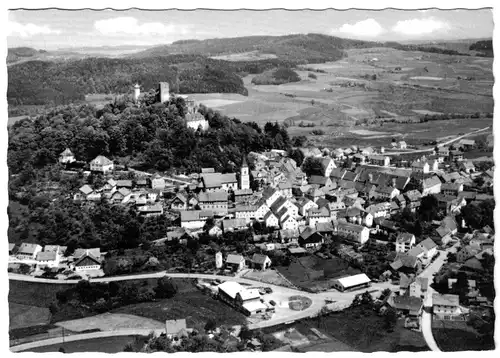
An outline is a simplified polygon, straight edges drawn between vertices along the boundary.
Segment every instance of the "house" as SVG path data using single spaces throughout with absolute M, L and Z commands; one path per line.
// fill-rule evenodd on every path
M 386 166 L 386 167 L 390 165 L 390 159 L 388 156 L 378 155 L 373 155 L 368 158 L 370 163 L 374 165 L 382 166 Z
M 317 223 L 326 223 L 331 221 L 330 213 L 328 209 L 329 208 L 323 207 L 319 208 L 312 208 L 307 211 L 306 216 L 308 219 L 310 228 L 311 227 L 315 227 Z
M 243 230 L 248 229 L 246 219 L 238 218 L 234 218 L 236 219 L 227 219 L 223 220 L 222 225 L 223 223 L 223 231 L 225 232 Z
M 458 146 L 466 150 L 470 149 L 475 146 L 475 141 L 470 139 L 462 139 L 458 142 Z
M 279 226 L 279 221 L 277 217 L 272 211 L 268 211 L 264 216 L 263 220 L 265 223 L 266 227 L 271 227 L 278 228 Z
M 415 235 L 408 233 L 400 233 L 397 238 L 395 248 L 396 246 L 396 252 L 407 252 L 416 245 L 416 240 Z
M 305 196 L 311 200 L 315 202 L 320 198 L 325 198 L 325 194 L 322 190 L 314 188 L 311 187 L 306 193 Z
M 399 149 L 403 149 L 403 150 L 407 149 L 407 143 L 404 141 L 400 141 L 398 142 L 399 148 Z
M 75 250 L 74 256 L 75 260 L 73 264 L 74 271 L 98 270 L 101 268 L 100 251 L 90 249 L 82 251 Z M 99 251 L 99 255 L 95 254 Z
M 118 189 L 123 188 L 132 189 L 133 185 L 133 184 L 132 180 L 116 180 L 116 188 Z
M 76 202 L 80 202 L 88 200 L 89 195 L 91 195 L 94 191 L 92 187 L 87 184 L 86 184 L 79 188 L 78 192 L 74 194 L 73 199 Z
M 42 251 L 42 247 L 41 246 L 37 244 L 27 243 L 22 243 L 19 248 L 16 254 L 16 256 L 20 259 L 29 259 L 33 260 L 37 257 L 38 253 Z
M 234 191 L 234 200 L 236 203 L 245 201 L 251 198 L 253 193 L 252 189 L 240 189 Z
M 177 319 L 173 320 L 166 320 L 165 327 L 166 338 L 173 339 L 173 340 L 178 339 L 189 336 L 190 331 L 192 331 L 192 329 L 188 329 L 186 323 L 186 319 Z
M 76 160 L 73 153 L 72 152 L 69 148 L 66 148 L 59 156 L 59 163 L 63 164 L 72 163 L 76 161 Z
M 278 182 L 277 188 L 278 190 L 281 194 L 283 196 L 286 198 L 291 198 L 293 197 L 292 190 L 292 184 L 288 179 L 287 181 L 279 183 Z
M 281 241 L 281 243 L 289 243 L 294 242 L 298 243 L 299 231 L 297 230 L 283 230 L 283 229 L 278 232 L 278 237 Z
M 157 190 L 161 190 L 165 189 L 166 185 L 165 179 L 164 178 L 159 176 L 160 175 L 155 175 L 151 180 L 151 188 Z
M 420 207 L 422 194 L 417 190 L 411 190 L 402 195 L 406 198 L 406 203 L 405 207 L 409 207 L 410 211 L 414 212 Z M 402 204 L 400 204 L 401 208 Z
M 439 194 L 441 191 L 441 182 L 437 176 L 433 176 L 431 177 L 423 180 L 421 186 L 421 188 L 422 196 L 426 196 L 432 194 Z
M 393 295 L 389 301 L 391 306 L 398 312 L 401 312 L 402 314 L 414 317 L 418 317 L 422 310 L 423 305 L 423 301 L 421 297 L 407 296 L 399 296 Z
M 389 265 L 392 270 L 398 272 L 409 273 L 413 274 L 419 272 L 421 269 L 422 264 L 420 260 L 415 256 L 411 255 L 410 252 L 416 248 L 414 247 L 407 253 L 396 253 L 392 263 Z
M 419 160 L 414 162 L 413 162 L 411 166 L 412 172 L 426 174 L 430 172 L 430 167 L 428 162 Z
M 369 229 L 364 226 L 353 224 L 341 221 L 338 221 L 337 226 L 337 233 L 351 238 L 358 243 L 362 244 L 366 243 L 369 239 Z
M 428 238 L 416 245 L 415 248 L 420 248 L 424 253 L 423 257 L 427 260 L 431 260 L 437 253 L 437 245 L 432 239 Z M 412 251 L 410 250 L 409 254 Z
M 105 157 L 105 156 L 100 155 L 93 159 L 90 163 L 90 170 L 96 172 L 106 173 L 113 170 L 114 169 L 114 165 L 112 161 Z
M 321 160 L 322 169 L 323 171 L 323 175 L 326 177 L 330 177 L 332 170 L 336 168 L 337 167 L 335 164 L 334 160 L 331 158 L 325 158 Z
M 186 244 L 188 240 L 192 238 L 191 232 L 187 229 L 180 227 L 172 231 L 168 231 L 166 234 L 166 240 L 162 240 L 164 241 L 181 243 L 182 244 Z
M 423 299 L 425 296 L 427 292 L 428 286 L 428 278 L 422 277 L 417 277 L 410 283 L 409 288 L 409 295 L 413 297 L 419 297 Z
M 160 204 L 157 204 L 153 205 L 145 205 L 137 208 L 139 214 L 144 216 L 147 217 L 159 216 L 163 214 L 163 206 Z
M 36 259 L 38 262 L 38 266 L 41 267 L 45 267 L 54 268 L 59 266 L 60 258 L 61 258 L 58 252 L 56 251 L 42 251 L 44 252 L 39 252 L 36 257 Z
M 280 227 L 285 230 L 294 230 L 298 229 L 299 223 L 295 218 L 286 212 L 283 213 L 283 214 L 279 216 Z
M 267 306 L 260 301 L 260 295 L 258 289 L 246 289 L 238 283 L 233 281 L 226 281 L 218 286 L 218 294 L 220 299 L 235 308 L 242 311 L 249 316 L 266 312 Z
M 328 235 L 332 235 L 335 230 L 332 222 L 328 222 L 324 223 L 318 222 L 315 227 L 317 232 L 324 236 Z
M 476 256 L 479 252 L 480 254 L 481 250 L 479 247 L 468 245 L 467 245 L 459 249 L 456 255 L 456 261 L 459 263 L 464 263 L 470 258 Z
M 459 165 L 460 170 L 461 170 L 468 174 L 476 172 L 475 167 L 472 161 L 462 161 Z
M 306 227 L 299 235 L 299 244 L 305 248 L 316 248 L 320 246 L 324 243 L 324 239 L 323 235 L 322 235 L 314 229 L 310 227 Z
M 330 177 L 321 176 L 315 175 L 313 175 L 309 177 L 308 182 L 309 185 L 317 185 L 317 188 L 320 188 L 326 186 L 332 186 L 333 183 Z
M 188 206 L 188 201 L 186 197 L 182 194 L 178 193 L 174 198 L 172 201 L 170 206 L 171 210 L 177 210 L 175 211 L 183 210 L 187 210 Z
M 116 204 L 121 203 L 128 200 L 126 199 L 131 197 L 131 192 L 129 189 L 125 188 L 121 188 L 114 192 L 113 193 L 110 197 L 109 199 L 111 203 L 115 203 Z
M 332 202 L 328 204 L 328 208 L 330 213 L 330 218 L 333 220 L 337 220 L 337 218 L 339 211 L 344 210 L 346 207 L 344 202 Z
M 463 191 L 464 186 L 460 183 L 443 183 L 441 186 L 441 192 L 445 195 L 458 196 L 459 193 Z
M 366 208 L 365 211 L 372 214 L 374 220 L 378 218 L 386 218 L 389 214 L 390 207 L 390 203 L 386 202 L 382 203 L 380 203 L 371 205 Z
M 384 199 L 391 200 L 395 197 L 399 195 L 400 195 L 400 191 L 397 188 L 388 186 L 382 186 L 384 187 L 379 187 L 375 189 L 374 194 L 375 198 L 379 198 Z
M 342 292 L 347 291 L 357 290 L 363 288 L 369 287 L 371 282 L 370 278 L 365 274 L 364 273 L 355 275 L 343 277 L 333 280 L 332 286 L 336 289 Z
M 363 164 L 364 164 L 366 159 L 365 155 L 357 153 L 352 156 L 352 160 L 354 163 Z
M 455 162 L 464 160 L 463 159 L 463 152 L 462 152 L 458 150 L 451 150 L 449 153 L 449 158 L 450 162 L 455 161 Z
M 270 207 L 272 203 L 274 203 L 280 196 L 281 198 L 281 193 L 277 190 L 276 189 L 271 187 L 267 187 L 263 192 L 262 194 L 262 198 L 267 206 Z
M 201 173 L 200 176 L 202 186 L 205 191 L 221 191 L 219 190 L 229 191 L 229 189 L 236 190 L 238 189 L 238 184 L 235 173 L 229 173 L 225 174 L 217 173 Z
M 436 231 L 440 238 L 443 244 L 447 244 L 451 239 L 453 235 L 457 233 L 458 227 L 456 222 L 454 218 L 450 216 L 447 216 L 442 220 L 440 225 L 436 230 Z
M 205 224 L 208 218 L 214 217 L 212 212 L 200 210 L 194 211 L 180 211 L 181 217 L 181 227 L 191 229 L 201 229 Z
M 266 255 L 259 254 L 255 253 L 252 257 L 251 262 L 254 269 L 264 270 L 268 269 L 271 265 L 271 259 Z
M 233 212 L 235 216 L 235 218 L 240 219 L 245 219 L 247 223 L 252 222 L 250 221 L 256 217 L 256 213 L 257 207 L 252 205 L 236 205 Z
M 222 216 L 228 214 L 228 193 L 225 191 L 214 191 L 212 192 L 203 192 L 199 193 L 198 198 L 198 205 L 200 206 L 201 210 L 212 211 L 214 214 Z
M 432 297 L 433 309 L 433 313 L 437 316 L 442 319 L 446 319 L 450 320 L 454 317 L 460 316 L 462 313 L 459 302 L 459 295 L 447 294 L 442 295 L 437 293 L 433 293 Z
M 226 259 L 226 267 L 230 269 L 235 272 L 241 271 L 241 270 L 245 268 L 245 260 L 243 256 L 235 254 L 229 254 Z
M 313 208 L 317 208 L 318 206 L 316 203 L 309 199 L 305 197 L 301 197 L 297 202 L 298 209 L 298 214 L 302 216 L 306 216 L 306 214 L 309 210 Z

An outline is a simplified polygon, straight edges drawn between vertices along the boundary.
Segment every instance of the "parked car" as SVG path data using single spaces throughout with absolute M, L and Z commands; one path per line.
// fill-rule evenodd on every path
M 270 294 L 274 292 L 273 291 L 272 288 L 268 287 L 266 287 L 265 286 L 264 291 L 266 294 Z
M 273 306 L 277 305 L 276 304 L 276 302 L 274 300 L 270 300 L 269 303 Z

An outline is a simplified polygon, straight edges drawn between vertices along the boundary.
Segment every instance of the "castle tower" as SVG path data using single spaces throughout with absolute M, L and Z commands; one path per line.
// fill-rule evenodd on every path
M 159 102 L 163 103 L 167 101 L 169 101 L 170 97 L 169 87 L 169 83 L 167 82 L 160 82 L 159 85 Z
M 139 99 L 140 93 L 140 86 L 136 83 L 134 87 L 134 96 L 133 94 L 134 101 L 137 101 Z
M 246 159 L 244 156 L 243 161 L 240 173 L 240 189 L 242 190 L 246 189 L 250 189 L 249 169 L 248 165 L 247 164 Z

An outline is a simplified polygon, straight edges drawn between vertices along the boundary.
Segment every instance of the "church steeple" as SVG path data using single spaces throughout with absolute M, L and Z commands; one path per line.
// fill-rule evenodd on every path
M 245 157 L 244 155 L 240 171 L 240 189 L 242 190 L 246 189 L 250 189 L 249 169 L 246 159 L 246 155 Z

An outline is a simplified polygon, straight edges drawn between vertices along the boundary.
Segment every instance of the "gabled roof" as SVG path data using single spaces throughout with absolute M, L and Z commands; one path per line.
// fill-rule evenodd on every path
M 416 265 L 418 260 L 416 256 L 413 256 L 408 253 L 397 253 L 395 258 L 394 261 L 395 262 L 399 260 L 401 262 L 402 266 L 410 268 L 415 268 Z
M 67 148 L 59 155 L 62 156 L 73 156 L 73 155 L 72 151 L 68 148 Z
M 270 205 L 270 209 L 274 212 L 277 212 L 287 201 L 286 197 L 280 196 Z
M 183 202 L 181 203 L 187 203 L 187 199 L 186 198 L 183 194 L 179 193 L 178 193 L 173 200 L 173 201 L 177 201 L 176 200 Z
M 324 186 L 329 178 L 323 176 L 313 175 L 309 177 L 308 182 L 310 184 L 315 184 L 319 185 Z
M 224 191 L 216 191 L 214 192 L 200 192 L 198 196 L 199 203 L 200 202 L 227 202 L 228 200 L 228 193 Z
M 441 182 L 437 176 L 434 176 L 423 180 L 422 185 L 423 188 L 430 188 L 437 185 L 441 185 Z
M 332 222 L 327 222 L 325 223 L 320 222 L 316 223 L 316 231 L 322 233 L 330 233 L 334 231 L 334 228 Z
M 93 192 L 93 189 L 87 184 L 84 185 L 79 189 L 81 193 L 82 192 L 85 195 L 87 195 Z
M 397 238 L 397 242 L 400 243 L 409 243 L 416 238 L 415 237 L 413 234 L 407 233 L 400 233 Z
M 252 257 L 252 262 L 257 264 L 261 264 L 261 265 L 265 263 L 269 258 L 267 255 L 264 255 L 255 253 Z
M 359 233 L 360 233 L 365 230 L 367 230 L 367 228 L 361 225 L 353 224 L 345 222 L 339 221 L 337 225 L 337 228 L 340 228 L 346 230 L 353 231 Z
M 418 297 L 408 296 L 394 296 L 392 300 L 393 307 L 398 310 L 407 310 L 415 312 L 420 310 L 423 304 L 423 303 L 422 299 Z
M 311 217 L 328 217 L 331 215 L 326 207 L 322 207 L 314 208 L 315 207 L 308 209 L 308 215 Z
M 133 185 L 132 180 L 117 180 L 116 182 L 116 186 L 125 187 L 132 187 Z
M 93 164 L 108 165 L 113 164 L 113 162 L 105 156 L 100 155 L 98 156 L 89 163 Z
M 244 257 L 240 255 L 234 254 L 230 254 L 227 256 L 226 263 L 235 264 L 240 264 L 240 262 L 245 261 Z
M 57 254 L 56 252 L 52 252 L 48 251 L 50 252 L 39 252 L 36 257 L 36 260 L 41 261 L 52 261 L 56 260 Z
M 41 248 L 40 245 L 36 244 L 28 243 L 22 243 L 19 248 L 17 253 L 20 254 L 33 254 L 36 250 L 37 248 Z
M 433 293 L 432 298 L 433 305 L 439 305 L 452 306 L 459 307 L 459 295 L 447 294 L 442 295 L 438 293 Z

